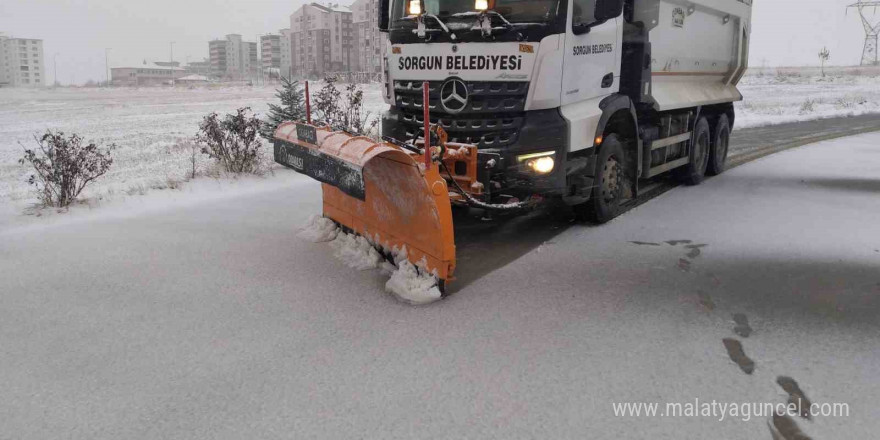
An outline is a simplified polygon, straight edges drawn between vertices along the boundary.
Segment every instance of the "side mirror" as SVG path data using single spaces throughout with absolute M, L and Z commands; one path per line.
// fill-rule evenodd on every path
M 390 14 L 390 0 L 378 0 L 378 28 L 380 32 L 389 32 Z
M 592 12 L 592 17 L 582 15 L 583 11 L 579 7 L 579 2 L 575 0 L 574 4 L 575 10 L 574 20 L 577 20 L 573 24 L 573 32 L 577 35 L 589 33 L 592 28 L 596 26 L 604 23 L 621 15 L 623 11 L 623 0 L 595 0 L 594 10 Z
M 623 11 L 623 0 L 596 0 L 594 17 L 597 22 L 603 22 L 617 17 L 621 15 Z

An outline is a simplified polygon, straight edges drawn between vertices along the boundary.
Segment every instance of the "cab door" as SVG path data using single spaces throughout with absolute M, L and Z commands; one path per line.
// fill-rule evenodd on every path
M 597 0 L 570 0 L 565 38 L 565 51 L 563 64 L 562 105 L 566 105 L 592 99 L 606 96 L 619 90 L 620 58 L 621 17 L 613 18 L 589 28 L 586 32 L 582 29 L 576 29 L 576 25 L 583 23 L 591 23 Z

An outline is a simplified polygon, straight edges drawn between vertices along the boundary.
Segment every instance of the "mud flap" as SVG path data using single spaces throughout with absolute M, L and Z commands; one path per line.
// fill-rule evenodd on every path
M 415 160 L 411 154 L 394 145 L 376 142 L 369 138 L 318 128 L 312 134 L 305 124 L 285 123 L 277 129 L 275 137 L 275 160 L 279 163 L 311 177 L 323 183 L 323 215 L 344 227 L 367 238 L 387 252 L 406 250 L 407 259 L 426 273 L 435 275 L 441 282 L 441 286 L 452 280 L 455 267 L 455 249 L 451 207 L 447 184 L 442 177 L 436 164 L 426 168 Z

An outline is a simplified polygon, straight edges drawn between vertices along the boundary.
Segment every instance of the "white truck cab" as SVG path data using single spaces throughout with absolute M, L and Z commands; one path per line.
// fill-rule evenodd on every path
M 751 0 L 379 0 L 380 30 L 387 32 L 390 42 L 385 56 L 387 113 L 383 117 L 383 135 L 402 140 L 422 137 L 423 118 L 422 84 L 429 82 L 431 123 L 443 126 L 452 141 L 478 145 L 480 173 L 489 203 L 535 197 L 560 199 L 602 223 L 616 216 L 621 201 L 638 193 L 639 181 L 672 171 L 689 185 L 699 183 L 705 175 L 723 172 L 727 151 L 727 140 L 734 121 L 733 102 L 743 99 L 735 86 L 747 68 Z

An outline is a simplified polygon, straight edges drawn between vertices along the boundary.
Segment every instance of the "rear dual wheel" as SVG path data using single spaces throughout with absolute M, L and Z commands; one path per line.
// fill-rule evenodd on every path
M 676 170 L 675 174 L 681 181 L 687 185 L 698 185 L 704 180 L 709 163 L 711 148 L 711 133 L 709 124 L 705 117 L 701 117 L 696 124 L 692 138 L 689 158 L 690 162 L 686 165 Z
M 712 176 L 721 174 L 725 170 L 728 152 L 730 132 L 730 125 L 727 115 L 721 115 L 718 119 L 715 126 L 713 136 L 713 141 L 710 150 L 710 156 L 707 170 L 707 174 Z

